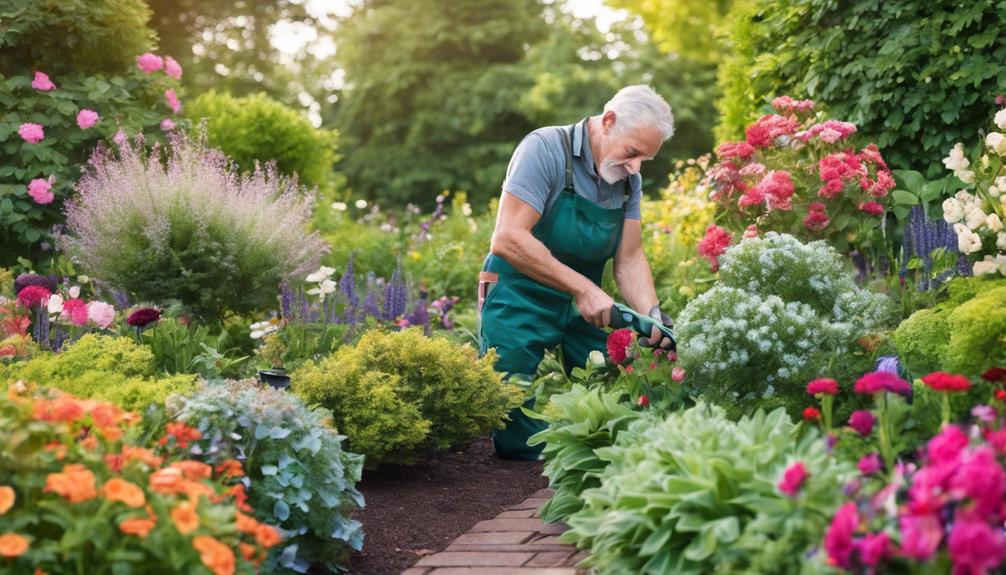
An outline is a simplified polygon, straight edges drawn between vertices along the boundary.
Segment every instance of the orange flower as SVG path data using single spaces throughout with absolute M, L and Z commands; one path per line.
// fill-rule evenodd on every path
M 185 491 L 185 486 L 186 482 L 180 469 L 170 467 L 159 470 L 150 475 L 149 481 L 151 489 L 159 493 L 165 494 L 182 493 Z
M 189 442 L 201 439 L 202 435 L 200 431 L 187 425 L 183 422 L 171 422 L 166 425 L 166 436 L 161 438 L 160 442 L 161 446 L 167 444 L 169 437 L 174 437 L 177 442 L 179 447 L 186 448 Z
M 250 534 L 255 534 L 259 526 L 259 522 L 252 517 L 238 511 L 236 514 L 236 529 L 240 532 Z
M 84 417 L 85 413 L 85 409 L 78 400 L 70 396 L 64 395 L 52 400 L 41 398 L 35 401 L 33 417 L 38 420 L 45 421 L 55 421 L 71 423 Z
M 132 518 L 120 522 L 119 526 L 121 531 L 126 534 L 139 536 L 141 538 L 146 538 L 156 525 L 155 521 L 147 518 Z
M 96 437 L 92 433 L 84 439 L 79 443 L 87 450 L 90 451 L 94 451 L 99 447 L 98 442 Z
M 63 460 L 65 457 L 67 452 L 67 448 L 64 444 L 59 441 L 53 441 L 47 444 L 46 444 L 44 448 L 49 451 L 53 451 L 57 460 Z
M 91 499 L 98 496 L 95 482 L 95 478 L 92 472 L 83 466 L 78 464 L 65 465 L 62 473 L 53 473 L 48 475 L 44 492 L 54 492 L 66 498 L 72 503 L 77 503 Z
M 276 545 L 282 541 L 282 537 L 277 528 L 269 525 L 260 524 L 255 533 L 256 541 L 263 547 L 267 549 Z
M 115 427 L 122 420 L 125 413 L 122 409 L 112 404 L 103 402 L 97 404 L 91 409 L 90 414 L 92 421 L 94 425 L 101 428 L 106 427 Z
M 130 507 L 137 508 L 143 506 L 146 502 L 145 495 L 142 489 L 137 485 L 128 481 L 118 478 L 114 478 L 106 482 L 102 488 L 102 494 L 108 501 L 119 501 Z
M 40 568 L 36 568 L 33 574 L 34 575 L 49 575 L 48 573 L 44 571 Z
M 243 557 L 246 561 L 250 562 L 254 561 L 257 553 L 257 548 L 253 545 L 243 542 L 239 543 L 239 547 Z
M 239 483 L 230 488 L 226 493 L 233 496 L 235 502 L 235 506 L 241 511 L 248 513 L 252 512 L 252 508 L 247 503 L 247 495 L 245 491 L 244 485 Z
M 199 527 L 199 517 L 193 504 L 189 502 L 183 502 L 171 510 L 170 515 L 177 529 L 181 534 L 186 535 L 190 533 Z
M 149 449 L 130 446 L 123 446 L 121 454 L 117 455 L 106 455 L 105 458 L 106 463 L 111 470 L 117 473 L 121 471 L 123 465 L 132 460 L 140 461 L 150 467 L 157 468 L 162 464 L 163 459 L 157 456 Z
M 221 475 L 225 478 L 240 477 L 245 475 L 241 463 L 234 459 L 228 459 L 216 466 L 216 470 L 217 474 Z
M 117 441 L 122 438 L 123 433 L 121 428 L 114 426 L 107 427 L 98 427 L 97 429 L 98 433 L 100 433 L 102 437 L 108 441 Z
M 170 464 L 169 467 L 179 469 L 184 473 L 185 477 L 192 480 L 207 479 L 211 477 L 212 472 L 212 468 L 208 465 L 204 463 L 192 460 L 184 460 Z
M 226 545 L 214 538 L 209 536 L 201 535 L 193 538 L 193 546 L 200 554 L 200 558 L 204 565 L 215 575 L 232 575 L 235 571 L 235 557 L 233 551 Z
M 16 499 L 15 493 L 12 487 L 8 486 L 0 486 L 0 515 L 5 514 L 13 505 Z
M 29 542 L 27 538 L 15 533 L 6 533 L 0 536 L 0 556 L 9 559 L 17 557 L 26 552 L 29 546 Z

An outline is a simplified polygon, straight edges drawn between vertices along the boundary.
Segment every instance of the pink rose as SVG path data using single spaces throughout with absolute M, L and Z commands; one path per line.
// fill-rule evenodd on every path
M 42 125 L 33 123 L 25 123 L 20 125 L 18 132 L 21 137 L 27 142 L 31 144 L 36 144 L 44 139 L 44 129 Z
M 907 556 L 920 560 L 925 560 L 932 556 L 938 547 L 943 537 L 943 531 L 938 515 L 928 513 L 927 514 L 902 516 L 899 520 L 901 535 L 901 549 Z
M 99 113 L 89 109 L 83 109 L 78 114 L 76 119 L 78 126 L 82 129 L 89 129 L 99 122 Z
M 954 574 L 974 573 L 987 573 L 1000 565 L 1006 552 L 1006 543 L 1001 528 L 995 528 L 982 521 L 969 518 L 957 517 L 948 539 L 948 548 L 950 557 L 954 565 Z
M 98 301 L 93 301 L 87 304 L 88 319 L 101 328 L 104 329 L 111 325 L 115 318 L 115 310 L 113 306 L 107 303 Z
M 151 53 L 146 53 L 137 57 L 137 65 L 142 71 L 148 74 L 163 68 L 164 62 L 162 58 Z
M 164 60 L 164 66 L 165 74 L 175 79 L 181 79 L 182 73 L 182 69 L 176 60 L 169 56 L 166 56 Z
M 31 180 L 28 185 L 28 193 L 37 204 L 43 205 L 51 203 L 54 199 L 54 193 L 50 190 L 55 180 L 54 176 L 51 176 L 47 179 L 40 178 Z
M 671 379 L 675 382 L 680 383 L 685 380 L 686 375 L 686 371 L 684 367 L 677 366 L 672 369 Z
M 47 74 L 35 70 L 34 74 L 34 78 L 31 84 L 32 88 L 42 91 L 51 91 L 56 87 Z
M 87 304 L 79 299 L 75 298 L 64 301 L 63 308 L 60 317 L 68 320 L 78 327 L 86 324 L 88 320 L 88 313 Z

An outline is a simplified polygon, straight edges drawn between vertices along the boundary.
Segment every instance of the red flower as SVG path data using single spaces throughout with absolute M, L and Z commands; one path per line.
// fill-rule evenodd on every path
M 820 231 L 824 229 L 829 225 L 830 221 L 827 215 L 825 205 L 819 202 L 812 202 L 808 207 L 808 214 L 803 220 L 804 227 L 813 231 Z
M 858 205 L 858 209 L 864 212 L 874 215 L 881 215 L 884 211 L 884 206 L 874 201 L 866 201 L 868 202 L 863 202 Z
M 746 142 L 727 142 L 719 146 L 716 151 L 717 156 L 724 158 L 745 159 L 751 157 L 755 152 L 755 148 Z
M 999 389 L 995 391 L 994 395 L 996 400 L 1001 401 L 1006 401 L 1006 390 L 1000 389 Z
M 639 397 L 638 401 L 638 405 L 642 407 L 648 407 L 650 403 L 647 395 L 643 395 Z
M 966 391 L 970 389 L 971 384 L 968 378 L 964 376 L 951 374 L 943 372 L 934 372 L 922 378 L 923 383 L 935 390 L 948 392 L 957 391 Z
M 803 412 L 803 416 L 804 420 L 809 421 L 815 421 L 821 419 L 821 412 L 817 409 L 813 407 L 807 407 Z
M 29 285 L 18 292 L 17 299 L 26 307 L 30 308 L 47 304 L 51 294 L 50 290 L 44 287 L 36 285 Z
M 628 329 L 619 329 L 610 333 L 607 338 L 607 347 L 608 355 L 612 362 L 616 364 L 621 364 L 625 362 L 627 358 L 627 350 L 634 338 L 633 332 Z
M 895 374 L 889 372 L 875 371 L 867 374 L 857 380 L 854 386 L 854 392 L 861 394 L 874 394 L 887 391 L 904 395 L 909 395 L 911 392 L 911 385 L 906 381 L 902 379 Z
M 803 463 L 798 461 L 789 466 L 785 471 L 783 476 L 777 486 L 782 492 L 794 498 L 809 475 L 807 472 Z
M 828 378 L 820 378 L 811 381 L 807 385 L 807 393 L 811 395 L 824 394 L 833 396 L 838 394 L 839 390 L 839 386 L 836 380 Z
M 996 382 L 1002 381 L 1006 381 L 1006 368 L 998 367 L 994 367 L 987 370 L 982 374 L 982 378 L 987 381 Z
M 698 253 L 709 260 L 711 265 L 711 271 L 716 272 L 719 267 L 718 257 L 723 254 L 730 245 L 732 239 L 732 235 L 724 229 L 715 225 L 711 225 L 707 227 L 704 238 L 698 243 Z
M 136 310 L 127 317 L 127 324 L 134 327 L 139 327 L 141 328 L 159 320 L 161 316 L 161 312 L 154 308 L 149 307 Z

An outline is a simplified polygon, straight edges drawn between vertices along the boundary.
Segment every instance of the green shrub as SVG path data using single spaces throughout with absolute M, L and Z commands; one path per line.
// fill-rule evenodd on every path
M 153 32 L 147 26 L 151 10 L 143 0 L 47 1 L 7 0 L 0 9 L 0 105 L 4 112 L 0 119 L 0 264 L 13 264 L 18 256 L 36 260 L 52 257 L 42 249 L 44 242 L 52 243 L 52 226 L 62 222 L 64 201 L 71 196 L 81 168 L 98 142 L 110 142 L 120 129 L 129 134 L 144 133 L 152 140 L 164 140 L 159 123 L 172 113 L 165 102 L 164 90 L 179 88 L 180 82 L 159 71 L 147 75 L 137 67 L 136 58 L 153 47 Z M 39 204 L 28 193 L 29 182 L 51 178 L 52 202 Z M 17 131 L 24 122 L 43 125 L 44 139 L 34 144 L 23 141 Z M 85 108 L 99 113 L 99 122 L 84 130 L 77 125 L 77 114 Z M 45 92 L 31 86 L 36 70 L 47 74 L 56 88 Z
M 950 296 L 948 300 L 932 308 L 920 310 L 902 322 L 894 333 L 895 342 L 905 364 L 916 378 L 934 371 L 941 370 L 975 377 L 991 367 L 1006 365 L 1006 280 L 959 278 L 951 281 L 948 285 Z
M 589 551 L 590 555 L 582 564 L 603 573 L 695 574 L 706 573 L 799 573 L 807 551 L 818 543 L 832 513 L 842 499 L 841 483 L 854 475 L 850 467 L 830 456 L 818 431 L 793 424 L 783 409 L 730 421 L 723 410 L 711 405 L 701 404 L 682 412 L 673 413 L 656 423 L 647 418 L 637 420 L 610 446 L 595 453 L 609 464 L 601 476 L 601 486 L 583 491 L 583 508 L 568 518 L 570 529 L 561 538 Z M 777 486 L 786 468 L 801 461 L 809 474 L 795 498 L 783 494 Z
M 21 379 L 49 387 L 57 388 L 80 398 L 100 399 L 112 402 L 128 410 L 141 411 L 152 403 L 162 403 L 172 393 L 189 393 L 197 388 L 195 375 L 160 376 L 155 372 L 153 355 L 148 348 L 139 345 L 127 338 L 87 334 L 57 354 L 42 353 L 27 361 L 0 365 L 0 377 L 6 382 Z
M 886 296 L 859 289 L 842 266 L 836 252 L 822 241 L 803 244 L 793 237 L 770 232 L 763 237 L 746 239 L 723 254 L 719 284 L 690 302 L 675 321 L 680 363 L 686 369 L 688 386 L 702 394 L 706 400 L 722 406 L 734 417 L 755 407 L 786 406 L 795 417 L 806 405 L 805 385 L 810 379 L 833 375 L 833 364 L 866 363 L 869 372 L 871 358 L 852 355 L 858 338 L 884 326 L 892 314 L 892 304 Z
M 297 175 L 300 182 L 308 186 L 317 186 L 325 192 L 333 191 L 337 181 L 333 166 L 338 160 L 337 150 L 337 133 L 332 130 L 315 128 L 301 113 L 261 93 L 242 97 L 211 91 L 200 95 L 186 104 L 185 115 L 195 124 L 205 119 L 208 144 L 222 151 L 244 171 L 252 172 L 256 164 L 275 161 L 278 171 L 285 175 Z
M 200 442 L 203 461 L 216 466 L 231 458 L 245 461 L 244 471 L 251 483 L 247 485 L 248 499 L 257 520 L 281 527 L 286 535 L 282 544 L 272 549 L 265 570 L 273 569 L 278 565 L 294 572 L 313 564 L 333 573 L 348 570 L 348 549 L 361 550 L 363 542 L 362 524 L 350 517 L 352 510 L 363 505 L 363 497 L 355 486 L 361 477 L 363 457 L 341 449 L 343 437 L 328 425 L 329 411 L 320 408 L 308 409 L 295 395 L 262 386 L 251 380 L 210 384 L 195 394 L 169 401 L 169 413 L 201 431 L 204 440 Z
M 492 352 L 479 359 L 474 348 L 456 345 L 443 338 L 426 338 L 418 328 L 398 332 L 371 331 L 363 335 L 355 346 L 345 346 L 318 363 L 310 362 L 291 374 L 293 390 L 310 404 L 318 404 L 332 411 L 335 426 L 348 436 L 350 449 L 366 455 L 368 467 L 383 462 L 411 463 L 421 450 L 443 450 L 488 432 L 492 427 L 501 425 L 507 412 L 523 403 L 520 388 L 504 382 L 493 368 L 497 357 Z
M 98 153 L 77 187 L 79 195 L 67 210 L 68 234 L 64 239 L 65 247 L 83 270 L 133 294 L 137 299 L 161 303 L 176 299 L 196 315 L 208 321 L 218 321 L 230 312 L 245 313 L 273 306 L 281 280 L 312 269 L 328 246 L 315 234 L 309 234 L 305 228 L 310 218 L 312 202 L 293 181 L 266 169 L 239 178 L 221 153 L 208 149 L 200 138 L 186 137 L 172 140 L 166 164 L 162 165 L 156 152 L 152 157 L 127 145 L 119 147 L 119 156 Z
M 729 34 L 732 53 L 720 69 L 722 120 L 716 131 L 719 141 L 738 139 L 745 125 L 756 118 L 767 102 L 777 96 L 809 97 L 828 107 L 829 114 L 855 123 L 869 140 L 877 142 L 891 166 L 904 168 L 919 166 L 935 175 L 943 171 L 940 160 L 956 141 L 969 141 L 995 110 L 993 96 L 1006 92 L 1006 77 L 999 73 L 1006 56 L 1006 24 L 1000 3 L 990 0 L 969 3 L 966 7 L 951 1 L 895 0 L 881 3 L 864 1 L 821 3 L 815 0 L 752 0 L 735 4 L 734 24 Z

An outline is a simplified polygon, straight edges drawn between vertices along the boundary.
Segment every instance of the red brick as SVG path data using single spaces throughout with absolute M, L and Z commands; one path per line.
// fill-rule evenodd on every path
M 531 567 L 551 567 L 574 566 L 568 560 L 574 554 L 572 549 L 565 551 L 551 551 L 538 553 L 525 565 Z
M 447 567 L 445 568 L 438 568 L 429 573 L 429 575 L 579 575 L 584 572 L 571 568 L 540 567 L 536 568 L 528 567 Z
M 501 532 L 512 532 L 516 531 L 523 532 L 532 532 L 539 531 L 546 526 L 541 520 L 533 518 L 498 518 L 480 522 L 473 527 L 470 532 L 488 532 L 492 531 Z
M 512 506 L 508 509 L 514 510 L 527 509 L 536 509 L 545 503 L 549 498 L 536 498 L 532 497 L 518 504 Z
M 513 510 L 505 511 L 499 514 L 496 518 L 529 518 L 533 517 L 537 510 L 531 509 L 523 509 L 521 510 Z
M 541 545 L 548 544 L 550 545 L 563 544 L 559 537 L 555 535 L 547 535 L 531 541 L 529 542 L 533 545 Z
M 430 568 L 412 567 L 404 571 L 399 575 L 425 575 L 430 572 Z
M 557 544 L 528 544 L 503 545 L 460 544 L 452 544 L 444 551 L 471 552 L 497 551 L 500 552 L 526 552 L 537 553 L 549 551 L 565 551 L 571 553 L 576 549 L 572 546 L 567 544 L 555 545 Z
M 425 557 L 418 562 L 415 566 L 434 567 L 519 567 L 533 557 L 533 553 L 467 552 L 441 552 Z
M 544 488 L 535 493 L 532 497 L 539 498 L 551 498 L 555 493 L 553 489 L 548 488 Z
M 510 531 L 508 532 L 490 532 L 468 533 L 462 535 L 455 539 L 452 545 L 509 545 L 522 543 L 529 539 L 534 533 L 527 531 L 523 532 L 517 531 Z

